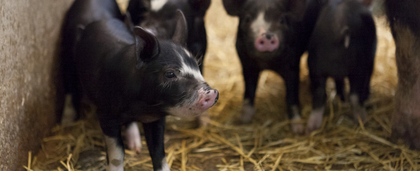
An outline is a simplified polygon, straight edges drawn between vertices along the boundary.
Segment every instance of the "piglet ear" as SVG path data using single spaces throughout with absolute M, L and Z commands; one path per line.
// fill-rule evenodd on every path
M 140 68 L 143 63 L 146 62 L 159 55 L 160 51 L 160 46 L 158 41 L 156 37 L 151 33 L 138 26 L 135 26 L 134 29 L 136 49 L 137 64 L 137 68 Z
M 203 17 L 204 17 L 205 14 L 211 3 L 211 0 L 188 0 L 189 3 L 192 8 L 196 13 L 198 16 Z
M 223 0 L 223 5 L 227 13 L 232 16 L 238 16 L 241 8 L 242 8 L 242 6 L 246 0 Z
M 174 34 L 172 38 L 172 41 L 177 44 L 184 46 L 186 45 L 186 42 L 188 34 L 188 30 L 186 20 L 184 15 L 181 10 L 178 9 L 176 12 L 176 25 Z

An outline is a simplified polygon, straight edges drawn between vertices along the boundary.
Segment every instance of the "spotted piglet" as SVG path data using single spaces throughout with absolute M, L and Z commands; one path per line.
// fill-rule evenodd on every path
M 108 166 L 110 171 L 123 171 L 124 150 L 121 135 L 121 129 L 125 125 L 130 129 L 138 129 L 135 124 L 136 121 L 142 122 L 146 139 L 154 170 L 158 171 L 169 171 L 170 169 L 166 161 L 164 147 L 165 116 L 172 115 L 183 117 L 196 117 L 215 104 L 218 99 L 219 93 L 208 85 L 201 74 L 196 60 L 190 52 L 183 47 L 186 41 L 187 28 L 185 19 L 181 11 L 177 11 L 175 31 L 171 39 L 158 39 L 151 33 L 140 27 L 134 27 L 134 34 L 122 21 L 117 19 L 103 20 L 91 23 L 82 31 L 80 40 L 76 47 L 76 67 L 78 71 L 82 87 L 91 101 L 97 106 L 97 115 L 104 135 L 107 152 Z M 139 135 L 134 133 L 131 138 L 133 148 L 141 147 Z
M 135 25 L 138 25 L 150 31 L 158 38 L 169 38 L 173 36 L 175 25 L 175 14 L 177 10 L 181 10 L 183 12 L 186 19 L 188 32 L 186 44 L 188 50 L 195 56 L 200 57 L 201 61 L 200 70 L 201 72 L 203 68 L 202 62 L 206 51 L 207 45 L 207 36 L 204 21 L 204 17 L 208 8 L 210 7 L 211 0 L 130 0 L 127 8 L 127 12 L 130 13 L 132 21 Z
M 186 41 L 186 47 L 193 55 L 199 59 L 199 63 L 200 71 L 203 72 L 203 64 L 207 46 L 207 36 L 204 21 L 204 17 L 208 8 L 209 8 L 211 0 L 130 0 L 127 9 L 127 13 L 131 15 L 132 22 L 136 25 L 138 25 L 154 34 L 158 38 L 169 38 L 173 36 L 175 28 L 176 22 L 175 14 L 177 10 L 181 10 L 185 16 L 187 24 L 188 35 Z M 206 113 L 196 119 L 198 126 L 206 126 L 208 123 L 209 115 Z

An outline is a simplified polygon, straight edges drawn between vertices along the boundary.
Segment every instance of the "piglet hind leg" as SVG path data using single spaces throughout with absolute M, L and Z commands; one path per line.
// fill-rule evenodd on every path
M 345 101 L 349 98 L 346 97 L 345 86 L 345 82 L 343 78 L 335 78 L 335 80 L 334 78 L 335 84 L 337 95 L 339 95 L 340 99 L 343 102 L 347 102 Z
M 293 106 L 288 107 L 288 113 L 293 115 L 293 117 L 292 118 L 288 117 L 291 119 L 291 128 L 294 133 L 299 134 L 303 134 L 304 130 L 304 127 L 303 120 L 299 114 L 299 107 L 297 105 L 293 105 Z
M 144 123 L 143 126 L 147 144 L 151 158 L 152 158 L 153 167 L 154 171 L 170 171 L 169 165 L 167 163 L 165 155 L 164 146 L 164 142 L 165 122 L 166 118 L 162 118 L 162 119 L 149 123 Z
M 350 88 L 350 92 L 349 99 L 353 116 L 355 121 L 358 123 L 360 118 L 361 122 L 365 122 L 367 118 L 367 114 L 363 104 L 367 99 L 370 93 L 370 73 L 372 72 L 369 68 L 369 73 L 368 71 L 363 74 L 359 74 L 351 75 L 349 76 Z
M 326 85 L 326 79 L 325 77 L 321 77 L 313 76 L 313 75 L 309 78 L 311 79 L 311 83 L 312 103 L 312 110 L 309 117 L 306 130 L 306 134 L 310 134 L 311 133 L 315 130 L 320 128 L 322 124 L 324 111 L 325 111 L 326 95 L 325 87 Z
M 139 125 L 135 122 L 130 122 L 126 127 L 126 136 L 127 144 L 129 149 L 138 153 L 142 152 L 141 151 L 142 146 L 141 142 L 141 138 L 138 126 Z
M 367 114 L 365 109 L 362 104 L 364 103 L 360 102 L 360 99 L 358 94 L 355 94 L 351 93 L 349 98 L 350 100 L 351 109 L 353 116 L 354 120 L 357 122 L 359 122 L 359 118 L 362 122 L 365 122 L 367 118 Z

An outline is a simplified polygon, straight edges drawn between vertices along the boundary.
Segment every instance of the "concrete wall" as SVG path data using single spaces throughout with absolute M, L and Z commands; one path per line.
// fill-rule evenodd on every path
M 27 165 L 28 151 L 36 152 L 39 148 L 42 137 L 46 136 L 51 128 L 55 124 L 56 100 L 56 87 L 57 67 L 58 67 L 56 51 L 57 44 L 59 40 L 62 21 L 65 12 L 73 0 L 0 0 L 0 171 L 7 171 L 24 170 L 22 166 Z

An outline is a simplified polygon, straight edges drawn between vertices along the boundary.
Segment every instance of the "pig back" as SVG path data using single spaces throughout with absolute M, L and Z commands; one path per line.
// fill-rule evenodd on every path
M 123 19 L 122 15 L 117 3 L 113 0 L 76 0 L 72 5 L 66 14 L 66 18 L 63 27 L 63 42 L 65 46 L 73 48 L 75 46 L 76 40 L 75 40 L 77 32 L 77 28 L 80 26 L 86 26 L 90 23 L 100 20 L 107 19 L 118 18 Z
M 310 55 L 308 62 L 309 67 L 319 71 L 324 70 L 328 73 L 333 73 L 342 76 L 347 75 L 349 68 L 360 68 L 360 62 L 367 63 L 373 63 L 374 56 L 376 48 L 376 30 L 374 21 L 368 9 L 363 4 L 356 0 L 331 0 L 322 10 L 310 39 L 309 48 L 308 50 Z M 371 65 L 362 65 L 366 67 Z M 334 66 L 330 64 L 334 62 Z
M 120 76 L 122 71 L 126 70 L 128 68 L 121 67 L 126 61 L 133 63 L 133 68 L 135 67 L 136 59 L 134 51 L 135 49 L 134 45 L 135 41 L 133 36 L 124 23 L 117 19 L 113 19 L 109 20 L 103 20 L 91 23 L 83 30 L 79 30 L 80 40 L 76 46 L 75 62 L 79 74 L 82 87 L 87 92 L 90 99 L 94 101 L 100 98 L 100 91 L 107 91 L 111 89 L 109 86 L 117 86 L 113 85 L 118 81 L 114 79 Z

